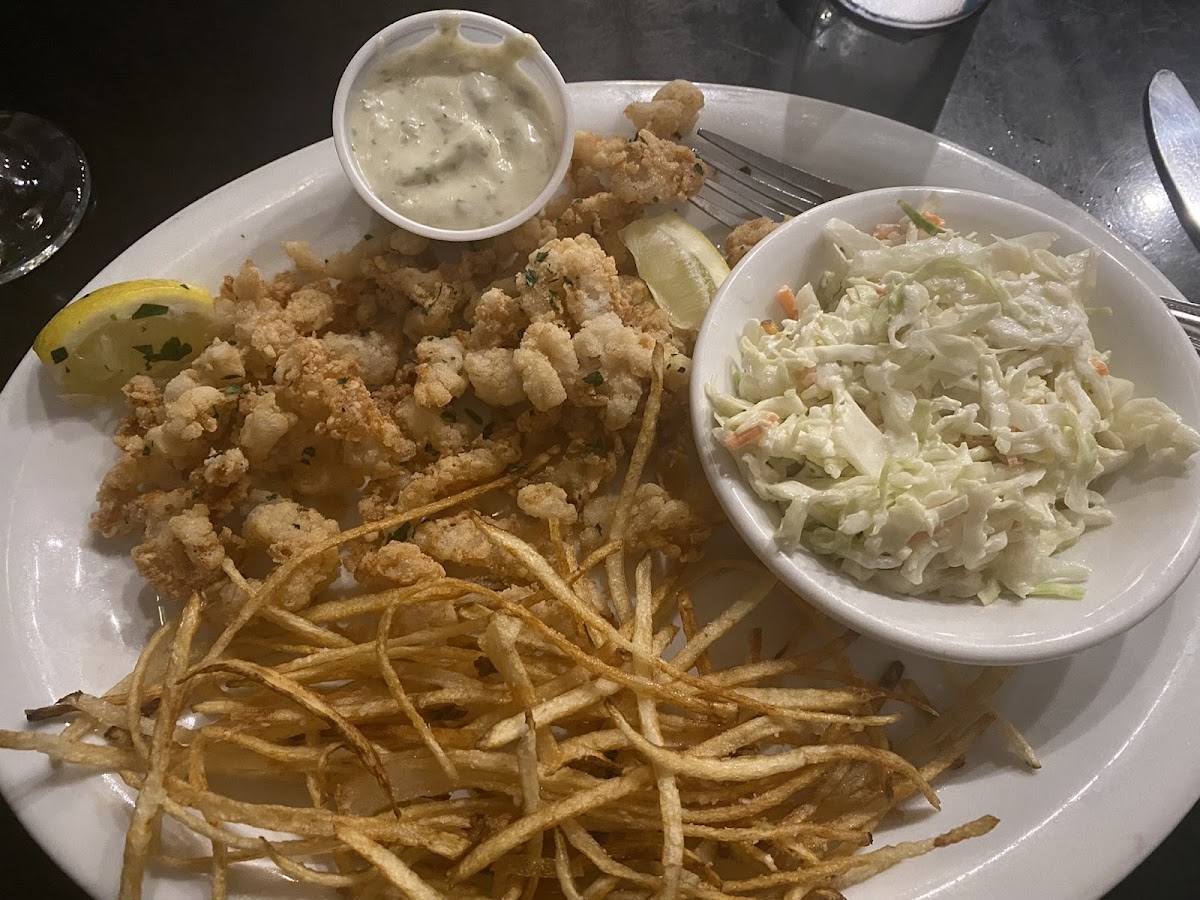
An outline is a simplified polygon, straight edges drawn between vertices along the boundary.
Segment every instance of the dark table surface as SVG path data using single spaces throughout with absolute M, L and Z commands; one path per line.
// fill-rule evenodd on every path
M 1200 4 L 1190 0 L 994 0 L 980 15 L 947 30 L 917 37 L 874 31 L 822 0 L 529 0 L 476 6 L 536 34 L 570 81 L 615 78 L 667 79 L 676 77 L 770 88 L 832 100 L 910 122 L 994 158 L 1080 205 L 1142 252 L 1188 296 L 1200 300 L 1200 256 L 1180 225 L 1149 154 L 1143 118 L 1144 89 L 1157 68 L 1173 68 L 1193 91 L 1200 92 Z M 407 2 L 298 0 L 247 3 L 210 0 L 202 4 L 8 3 L 0 20 L 0 108 L 35 112 L 60 124 L 82 144 L 93 170 L 93 206 L 67 246 L 32 274 L 0 288 L 5 323 L 0 341 L 0 379 L 6 379 L 42 325 L 100 269 L 137 238 L 189 203 L 241 174 L 327 136 L 333 90 L 343 67 L 362 42 L 385 24 L 426 7 Z M 1200 813 L 1198 806 L 1139 868 L 1106 896 L 1110 899 L 1193 897 L 1200 882 Z M 85 896 L 43 853 L 0 801 L 0 896 L 80 899 Z M 1085 867 L 1087 860 L 1064 860 L 1064 866 Z

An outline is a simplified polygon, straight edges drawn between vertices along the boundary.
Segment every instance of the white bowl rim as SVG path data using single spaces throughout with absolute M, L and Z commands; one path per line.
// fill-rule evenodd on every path
M 1194 512 L 1187 530 L 1153 582 L 1131 603 L 1098 620 L 1072 631 L 1034 640 L 961 645 L 950 635 L 899 628 L 831 590 L 823 578 L 814 578 L 794 564 L 788 554 L 778 550 L 774 535 L 751 519 L 743 505 L 764 505 L 742 479 L 723 479 L 714 455 L 705 451 L 713 442 L 710 425 L 711 407 L 707 397 L 705 372 L 713 370 L 706 358 L 717 324 L 711 313 L 732 290 L 740 273 L 787 241 L 791 232 L 811 227 L 814 220 L 827 221 L 838 216 L 841 209 L 875 201 L 933 194 L 967 199 L 1039 218 L 1056 234 L 1096 247 L 1081 231 L 1033 207 L 983 192 L 929 185 L 907 185 L 859 192 L 816 206 L 782 224 L 752 248 L 734 268 L 714 297 L 695 342 L 689 398 L 693 435 L 707 480 L 734 528 L 759 559 L 781 580 L 820 610 L 858 632 L 886 644 L 929 657 L 979 665 L 1025 665 L 1057 659 L 1090 648 L 1137 625 L 1175 592 L 1200 559 L 1200 510 Z M 1130 301 L 1171 327 L 1162 334 L 1166 341 L 1187 349 L 1188 370 L 1178 375 L 1188 379 L 1194 393 L 1200 397 L 1200 360 L 1157 296 L 1118 258 L 1097 247 L 1096 252 L 1110 258 L 1141 287 Z M 865 592 L 874 592 L 869 582 L 858 587 Z
M 573 110 L 563 76 L 555 63 L 535 39 L 536 49 L 525 58 L 541 68 L 552 84 L 555 96 L 551 99 L 560 103 L 563 111 L 563 137 L 556 166 L 542 192 L 522 210 L 499 222 L 484 227 L 458 230 L 431 226 L 398 213 L 379 198 L 361 174 L 349 142 L 346 110 L 351 90 L 360 73 L 375 60 L 381 50 L 398 37 L 427 29 L 431 30 L 448 18 L 492 33 L 501 38 L 526 36 L 525 32 L 505 21 L 479 12 L 457 9 L 440 9 L 427 11 L 403 18 L 383 28 L 365 42 L 352 58 L 342 75 L 335 93 L 332 117 L 332 127 L 335 150 L 345 174 L 360 197 L 379 215 L 407 231 L 439 241 L 460 242 L 483 240 L 511 230 L 537 215 L 555 194 L 564 180 L 572 157 L 575 130 Z

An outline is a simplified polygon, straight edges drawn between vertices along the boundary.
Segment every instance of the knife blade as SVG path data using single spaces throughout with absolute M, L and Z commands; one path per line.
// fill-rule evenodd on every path
M 1164 69 L 1157 72 L 1151 81 L 1148 92 L 1148 102 L 1151 131 L 1158 150 L 1161 175 L 1173 185 L 1180 201 L 1176 208 L 1191 221 L 1184 223 L 1200 231 L 1200 110 L 1179 79 L 1172 71 Z

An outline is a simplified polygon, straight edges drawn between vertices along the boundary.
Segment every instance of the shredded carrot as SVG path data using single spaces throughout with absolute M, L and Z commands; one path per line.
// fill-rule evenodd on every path
M 737 432 L 725 440 L 725 446 L 730 450 L 737 450 L 755 443 L 761 439 L 766 430 L 765 426 L 761 425 L 753 425 Z
M 1105 376 L 1109 375 L 1109 368 L 1103 360 L 1096 358 L 1089 360 L 1092 366 L 1101 376 Z
M 760 324 L 760 326 L 765 333 L 769 335 L 774 335 L 779 333 L 779 328 L 771 319 L 765 319 Z
M 878 240 L 884 241 L 894 237 L 899 230 L 899 226 L 895 224 L 878 224 L 871 234 Z
M 725 446 L 731 450 L 737 450 L 755 443 L 760 440 L 766 432 L 767 426 L 777 423 L 779 419 L 778 415 L 769 412 L 765 414 L 763 422 L 758 422 L 744 426 L 725 440 Z
M 941 217 L 935 214 L 927 212 L 925 212 L 921 215 L 928 221 L 936 227 L 941 228 L 945 226 L 945 220 Z
M 798 316 L 794 293 L 789 286 L 784 285 L 776 292 L 776 299 L 788 318 L 794 319 Z

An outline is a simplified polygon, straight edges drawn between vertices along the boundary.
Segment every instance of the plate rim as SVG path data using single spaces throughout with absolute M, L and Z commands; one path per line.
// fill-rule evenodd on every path
M 1194 688 L 1200 689 L 1200 620 L 1195 620 L 1151 707 L 1138 721 L 1133 735 L 1099 769 L 1082 790 L 1064 800 L 1062 808 L 1036 825 L 1035 832 L 1073 818 L 1085 829 L 1099 819 L 1084 809 L 1101 804 L 1100 812 L 1122 809 L 1121 826 L 1111 834 L 1106 853 L 1093 853 L 1087 874 L 1068 885 L 1035 885 L 1031 896 L 1097 898 L 1135 868 L 1186 814 L 1200 794 L 1200 763 L 1186 752 L 1187 738 L 1175 738 L 1171 766 L 1154 765 L 1165 760 L 1145 757 L 1158 753 L 1181 731 L 1164 726 L 1163 706 L 1168 694 L 1174 694 L 1175 724 L 1188 712 L 1181 680 L 1189 677 Z M 787 92 L 743 86 L 696 82 L 711 103 L 719 93 L 725 100 L 738 96 L 780 103 L 802 102 L 814 110 L 848 116 L 867 127 L 896 133 L 972 163 L 1036 193 L 1066 211 L 1068 224 L 1081 215 L 1102 231 L 1104 227 L 1086 211 L 1027 176 L 946 138 L 863 110 Z M 270 182 L 299 157 L 333 154 L 331 136 L 288 153 L 214 189 L 156 225 L 105 265 L 80 293 L 85 293 L 138 248 L 158 238 L 174 223 L 197 216 L 252 182 Z M 28 779 L 28 773 L 4 763 L 15 755 L 0 754 L 0 790 L 23 826 L 61 870 L 68 874 L 82 890 L 95 896 L 93 873 L 81 864 L 67 843 L 54 841 L 53 823 L 36 818 L 46 813 L 14 796 L 14 790 Z M 1027 840 L 1001 848 L 973 873 L 983 880 L 995 877 L 988 874 L 1023 843 L 1023 870 L 1046 873 L 1059 851 L 1047 848 L 1045 836 L 1034 849 Z M 0 394 L 0 415 L 37 378 L 31 371 L 37 363 L 31 350 L 15 367 Z M 597 80 L 567 84 L 572 97 L 593 92 L 648 90 L 664 84 L 656 80 Z M 1127 771 L 1153 771 L 1163 804 L 1120 803 L 1121 797 L 1136 799 L 1140 796 L 1131 779 L 1119 777 Z M 1149 279 L 1179 294 L 1177 288 L 1124 239 L 1105 229 L 1105 236 L 1154 278 Z M 954 880 L 919 895 L 923 898 L 938 896 L 954 889 Z M 1194 609 L 1200 606 L 1200 596 L 1185 598 L 1176 595 L 1163 606 L 1186 602 Z M 0 611 L 9 608 L 8 590 L 0 583 Z M 10 529 L 13 523 L 0 507 L 0 529 Z M 297 190 L 293 179 L 289 189 L 277 184 L 274 193 L 287 194 Z M 1096 850 L 1100 836 L 1089 833 L 1089 846 Z M 6 441 L 0 437 L 0 452 L 5 451 Z M 988 887 L 987 882 L 973 883 L 975 888 Z M 1030 866 L 1028 853 L 1037 853 Z M 1072 836 L 1081 838 L 1078 827 Z

